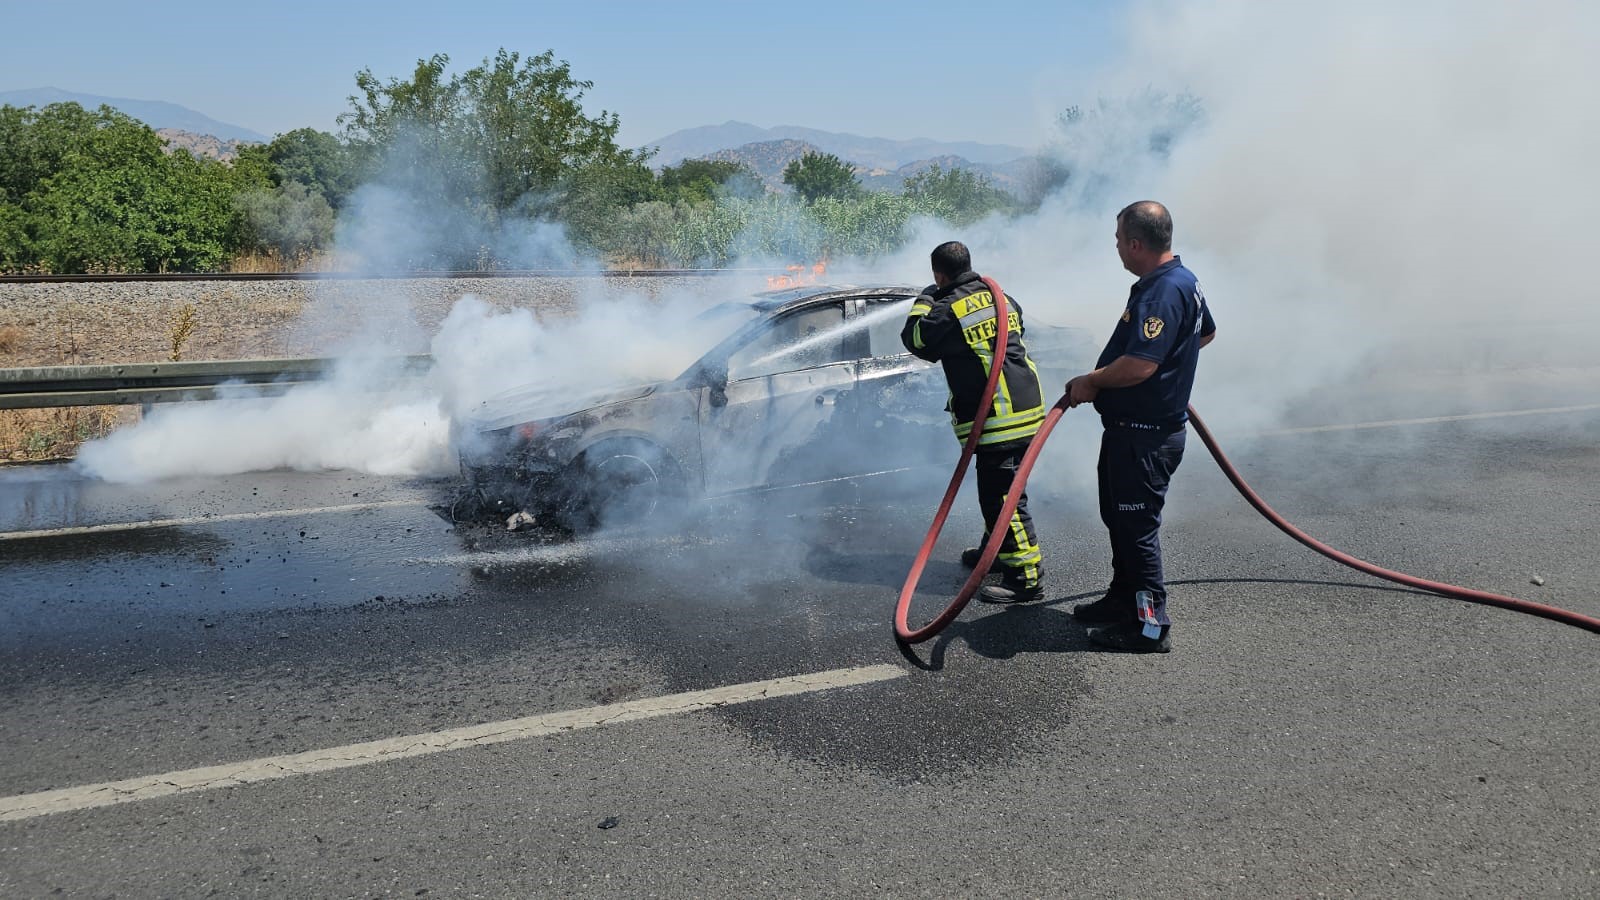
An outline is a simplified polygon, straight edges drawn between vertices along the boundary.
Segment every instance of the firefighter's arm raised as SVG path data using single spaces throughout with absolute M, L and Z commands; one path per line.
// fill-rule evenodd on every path
M 902 342 L 908 351 L 920 358 L 931 362 L 939 360 L 938 348 L 942 338 L 956 322 L 949 303 L 935 302 L 928 291 L 916 298 L 902 330 Z

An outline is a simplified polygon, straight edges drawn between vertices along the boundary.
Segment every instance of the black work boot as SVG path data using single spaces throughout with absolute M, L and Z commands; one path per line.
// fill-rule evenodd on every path
M 978 598 L 985 602 L 1000 604 L 1012 604 L 1030 602 L 1043 599 L 1045 595 L 1041 580 L 1037 579 L 1030 585 L 1026 579 L 1017 569 L 1006 569 L 1000 583 L 996 585 L 987 585 L 982 588 Z
M 1105 625 L 1136 621 L 1137 617 L 1135 603 L 1131 596 L 1109 592 L 1095 601 L 1076 604 L 1072 610 L 1072 617 L 1085 626 Z
M 1139 653 L 1168 653 L 1171 648 L 1169 636 L 1170 626 L 1159 626 L 1159 637 L 1153 638 L 1146 635 L 1144 623 L 1134 621 L 1088 628 L 1087 635 L 1090 642 L 1103 648 L 1122 652 Z
M 964 550 L 961 555 L 961 561 L 962 565 L 970 569 L 976 568 L 981 559 L 983 547 L 971 547 Z M 991 570 L 993 565 L 991 562 Z

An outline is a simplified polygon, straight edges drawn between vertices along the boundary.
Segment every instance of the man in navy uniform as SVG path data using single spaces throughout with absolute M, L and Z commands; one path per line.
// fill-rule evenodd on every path
M 1112 649 L 1134 652 L 1168 652 L 1170 627 L 1159 540 L 1161 515 L 1170 478 L 1181 462 L 1185 446 L 1187 410 L 1200 349 L 1214 338 L 1216 327 L 1197 279 L 1171 251 L 1172 222 L 1168 209 L 1152 200 L 1126 206 L 1117 216 L 1116 247 L 1124 267 L 1137 278 L 1121 318 L 1093 371 L 1067 382 L 1069 406 L 1092 402 L 1105 425 L 1098 466 L 1100 512 L 1110 534 L 1113 576 L 1107 593 L 1100 600 L 1076 605 L 1072 615 L 1087 627 L 1090 642 Z

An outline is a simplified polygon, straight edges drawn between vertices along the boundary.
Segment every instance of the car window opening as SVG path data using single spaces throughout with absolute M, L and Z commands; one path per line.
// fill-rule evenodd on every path
M 802 311 L 777 319 L 770 328 L 760 334 L 729 358 L 729 377 L 736 380 L 763 376 L 850 360 L 855 357 L 846 352 L 845 334 L 851 330 L 845 319 L 842 303 Z

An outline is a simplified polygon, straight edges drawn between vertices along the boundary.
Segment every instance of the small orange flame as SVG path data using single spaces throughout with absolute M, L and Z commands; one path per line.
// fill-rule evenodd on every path
M 786 266 L 787 275 L 771 276 L 766 277 L 768 290 L 778 290 L 815 284 L 826 271 L 827 261 L 825 259 L 809 266 L 797 264 Z

